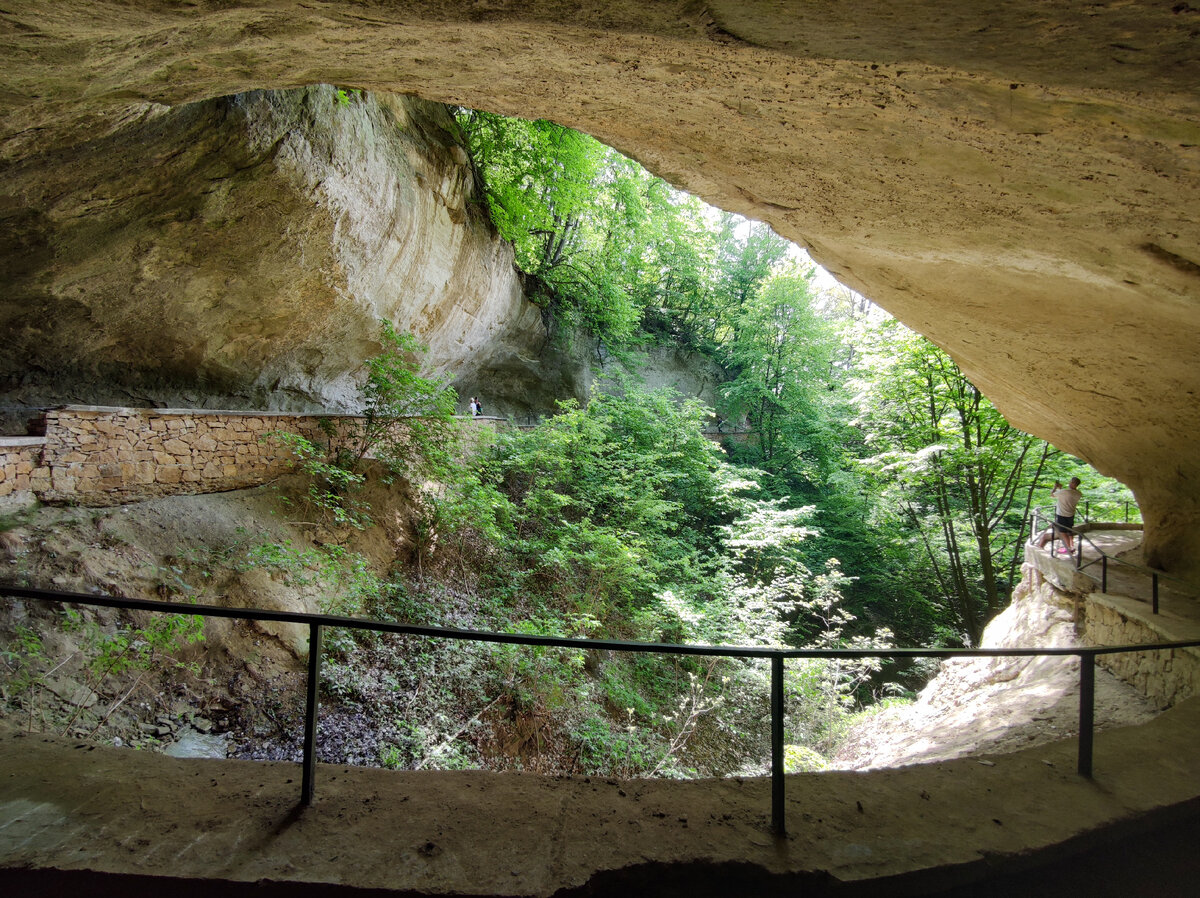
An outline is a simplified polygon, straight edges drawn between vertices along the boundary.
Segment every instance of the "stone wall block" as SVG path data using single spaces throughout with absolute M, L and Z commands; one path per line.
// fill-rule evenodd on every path
M 72 493 L 75 491 L 76 479 L 68 469 L 62 468 L 57 469 L 52 469 L 52 488 L 61 493 Z

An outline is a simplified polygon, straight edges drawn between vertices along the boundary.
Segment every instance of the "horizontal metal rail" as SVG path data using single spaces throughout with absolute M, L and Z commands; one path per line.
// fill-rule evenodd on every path
M 1107 553 L 1086 535 L 1093 530 L 1105 528 L 1090 521 L 1088 531 L 1075 527 L 1064 527 L 1053 522 L 1053 514 L 1046 515 L 1045 509 L 1053 509 L 1053 505 L 1033 508 L 1030 544 L 1037 546 L 1036 535 L 1050 519 L 1050 549 L 1052 556 L 1059 529 L 1070 531 L 1078 541 L 1074 555 L 1075 569 L 1095 580 L 1095 576 L 1086 569 L 1099 563 L 1101 569 L 1100 582 L 1102 594 L 1108 591 L 1108 566 L 1110 561 L 1150 576 L 1151 580 L 1151 599 L 1152 613 L 1159 614 L 1160 579 L 1164 579 L 1191 587 L 1190 583 L 1182 579 L 1139 563 L 1129 561 Z M 1083 545 L 1085 541 L 1098 554 L 1096 558 L 1083 563 Z
M 306 714 L 302 767 L 301 805 L 312 804 L 315 788 L 316 732 L 319 697 L 321 647 L 324 629 L 330 627 L 484 643 L 693 656 L 771 659 L 771 758 L 772 828 L 777 835 L 785 835 L 784 804 L 784 661 L 788 659 L 934 658 L 1079 657 L 1081 670 L 1078 772 L 1087 778 L 1092 776 L 1092 735 L 1094 712 L 1094 668 L 1096 655 L 1200 647 L 1200 640 L 1114 646 L 987 649 L 983 648 L 803 649 L 763 646 L 695 645 L 547 636 L 438 627 L 314 613 L 278 611 L 116 597 L 0 584 L 0 595 L 44 602 L 62 602 L 101 607 L 234 619 L 306 624 L 310 630 Z

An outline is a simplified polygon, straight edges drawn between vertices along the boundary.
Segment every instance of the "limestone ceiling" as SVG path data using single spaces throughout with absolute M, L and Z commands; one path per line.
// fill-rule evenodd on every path
M 173 104 L 255 88 L 326 82 L 554 119 L 588 131 L 715 204 L 768 221 L 842 279 L 945 347 L 1014 422 L 1134 486 L 1147 516 L 1151 556 L 1178 569 L 1189 558 L 1200 513 L 1200 352 L 1197 347 L 1200 287 L 1200 10 L 1186 3 L 1019 0 L 985 5 L 905 0 L 674 3 L 490 2 L 112 2 L 30 0 L 0 13 L 0 160 L 9 165 L 46 148 L 104 134 L 141 102 Z

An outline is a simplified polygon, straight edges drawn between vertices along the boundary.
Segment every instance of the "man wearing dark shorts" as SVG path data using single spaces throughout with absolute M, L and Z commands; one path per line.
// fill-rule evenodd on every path
M 1079 478 L 1075 477 L 1069 481 L 1068 487 L 1064 489 L 1059 481 L 1055 481 L 1054 488 L 1051 493 L 1056 505 L 1055 524 L 1055 530 L 1061 536 L 1065 547 L 1059 550 L 1060 554 L 1072 554 L 1074 550 L 1074 535 L 1073 531 L 1076 508 L 1082 499 L 1082 494 L 1078 488 L 1080 484 Z

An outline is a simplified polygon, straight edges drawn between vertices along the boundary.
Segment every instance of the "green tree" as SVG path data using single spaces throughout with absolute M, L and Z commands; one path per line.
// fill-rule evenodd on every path
M 958 626 L 971 644 L 978 644 L 984 625 L 1007 604 L 1010 582 L 1005 582 L 1004 565 L 1022 541 L 1035 486 L 1053 451 L 1047 444 L 1012 427 L 945 354 L 928 341 L 891 321 L 872 331 L 873 343 L 868 350 L 867 376 L 859 381 L 858 406 L 868 442 L 876 454 L 863 462 L 888 502 L 895 502 L 919 539 L 939 589 Z
M 735 319 L 735 334 L 727 345 L 728 367 L 736 376 L 723 387 L 731 416 L 745 416 L 757 436 L 759 463 L 770 472 L 800 478 L 814 484 L 823 483 L 836 457 L 836 440 L 832 428 L 832 400 L 842 374 L 833 366 L 838 344 L 836 332 L 813 309 L 811 293 L 812 269 L 793 264 L 777 270 L 743 303 Z
M 410 334 L 398 333 L 390 322 L 381 320 L 380 333 L 381 352 L 365 361 L 366 376 L 360 390 L 362 409 L 360 417 L 322 422 L 329 443 L 322 447 L 301 434 L 274 431 L 271 436 L 294 451 L 299 469 L 310 477 L 309 497 L 315 506 L 327 512 L 334 522 L 362 529 L 371 523 L 368 508 L 354 496 L 366 480 L 363 463 L 369 458 L 384 464 L 390 476 L 402 476 L 420 488 L 424 484 L 458 481 L 462 454 L 461 431 L 455 419 L 457 396 L 445 378 L 423 376 L 420 372 L 420 354 L 427 350 Z
M 527 275 L 530 297 L 541 303 L 553 321 L 560 318 L 617 342 L 628 340 L 639 320 L 639 311 L 630 295 L 629 284 L 638 277 L 640 250 L 646 243 L 636 237 L 644 214 L 643 194 L 649 177 L 640 168 L 588 136 L 546 120 L 528 121 L 477 111 L 464 112 L 459 116 L 473 158 L 483 175 L 490 212 L 500 235 L 513 244 L 518 267 Z
M 596 392 L 585 409 L 565 402 L 559 413 L 531 432 L 514 434 L 501 443 L 499 463 L 507 493 L 514 505 L 514 541 L 511 548 L 519 559 L 516 568 L 533 571 L 540 591 L 569 600 L 571 606 L 602 619 L 614 608 L 629 611 L 669 584 L 696 582 L 704 576 L 705 558 L 713 552 L 723 512 L 718 484 L 719 450 L 699 433 L 706 411 L 695 402 L 676 403 L 666 391 L 649 393 L 625 382 L 617 395 Z

